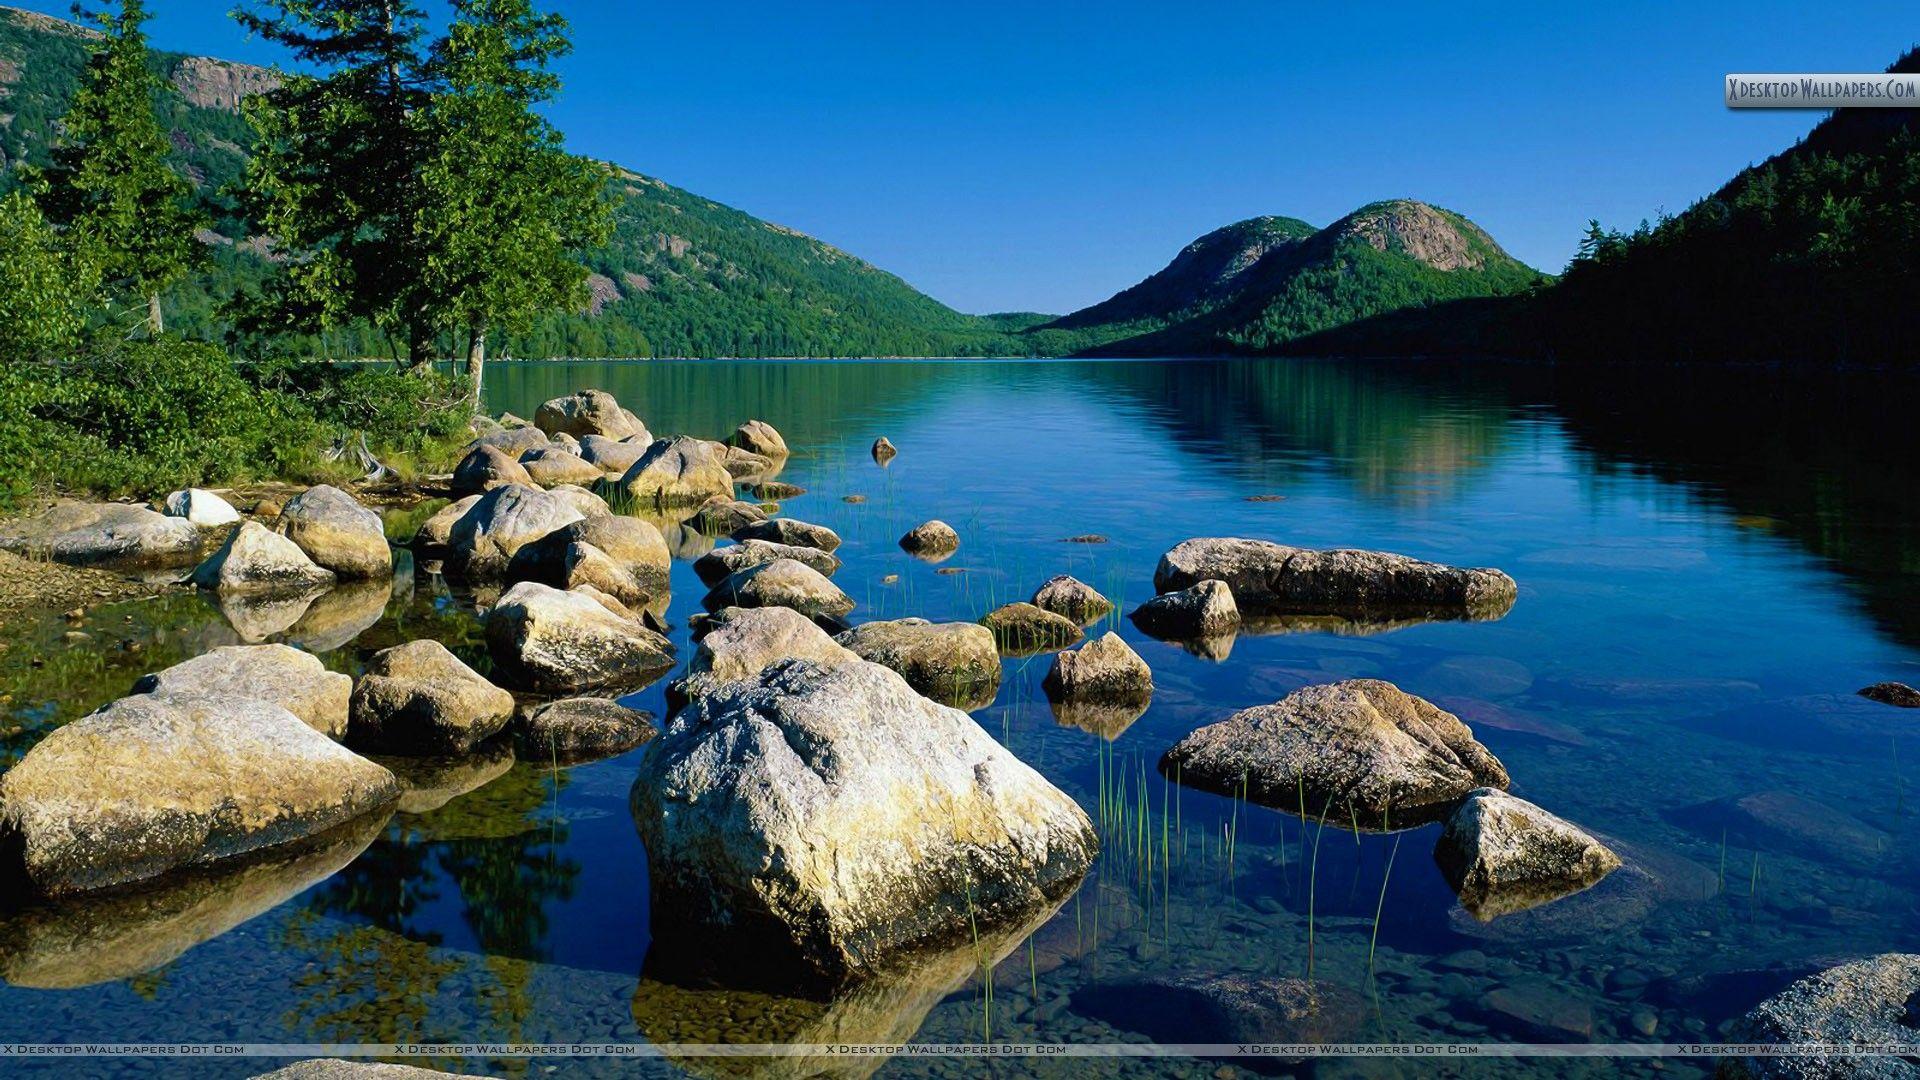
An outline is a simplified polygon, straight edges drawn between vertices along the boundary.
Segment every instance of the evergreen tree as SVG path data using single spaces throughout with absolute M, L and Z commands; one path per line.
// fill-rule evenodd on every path
M 559 132 L 535 109 L 555 97 L 560 83 L 548 65 L 571 48 L 562 17 L 537 11 L 529 0 L 453 0 L 454 20 L 433 56 L 434 92 L 421 127 L 433 146 L 421 176 L 424 198 L 415 227 L 426 271 L 423 283 L 446 328 L 467 340 L 470 387 L 477 406 L 481 392 L 488 336 L 496 328 L 524 332 L 540 314 L 584 306 L 586 270 L 576 253 L 604 242 L 611 232 L 611 208 L 604 196 L 608 172 L 603 166 L 566 153 Z
M 61 141 L 52 151 L 50 167 L 35 174 L 48 218 L 71 233 L 76 246 L 85 247 L 109 286 L 146 299 L 150 331 L 158 335 L 164 328 L 159 294 L 186 274 L 204 257 L 193 231 L 205 221 L 190 205 L 192 186 L 166 162 L 171 143 L 155 117 L 155 98 L 170 89 L 149 66 L 144 24 L 149 17 L 141 0 L 119 0 L 119 7 L 91 15 L 103 33 L 63 123 Z

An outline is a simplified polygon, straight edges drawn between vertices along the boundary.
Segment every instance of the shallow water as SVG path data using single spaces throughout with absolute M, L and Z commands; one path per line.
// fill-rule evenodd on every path
M 1206 362 L 505 363 L 490 369 L 489 408 L 530 416 L 542 399 L 592 385 L 612 390 L 654 430 L 719 437 L 750 416 L 773 422 L 796 452 L 778 479 L 806 487 L 782 512 L 837 529 L 855 618 L 970 619 L 1070 572 L 1130 609 L 1148 596 L 1158 555 L 1190 535 L 1245 535 L 1309 546 L 1364 546 L 1511 572 L 1521 597 L 1503 620 L 1376 627 L 1316 624 L 1237 640 L 1216 660 L 1146 638 L 1123 619 L 1107 620 L 1155 668 L 1156 696 L 1144 716 L 1078 726 L 1057 721 L 1039 688 L 1049 659 L 1009 660 L 1000 696 L 975 719 L 1105 822 L 1098 871 L 1033 938 L 1005 941 L 991 999 L 965 962 L 823 1005 L 681 988 L 643 977 L 649 943 L 646 861 L 626 808 L 635 753 L 574 768 L 490 758 L 443 780 L 457 796 L 297 862 L 0 931 L 0 1041 L 250 1040 L 254 1042 L 887 1039 L 1097 1041 L 1184 1038 L 1129 981 L 1190 973 L 1309 975 L 1338 989 L 1335 1035 L 1356 1040 L 1714 1041 L 1726 1022 L 1812 966 L 1912 945 L 1920 919 L 1906 775 L 1920 758 L 1920 714 L 1855 699 L 1855 688 L 1889 678 L 1920 683 L 1920 522 L 1914 509 L 1920 438 L 1899 412 L 1912 387 L 1855 381 L 1833 390 L 1756 372 L 1572 377 L 1496 368 L 1211 360 Z M 1514 792 L 1611 840 L 1633 867 L 1586 893 L 1483 925 L 1459 910 L 1430 856 L 1437 826 L 1384 836 L 1170 788 L 1152 769 L 1160 753 L 1191 729 L 1317 681 L 1379 676 L 1461 714 L 1510 770 Z M 0 752 L 10 761 L 49 729 L 125 692 L 139 674 L 235 639 L 293 640 L 351 672 L 376 648 L 431 634 L 484 666 L 470 605 L 427 579 L 234 622 L 195 595 L 98 608 L 77 629 L 55 613 L 9 625 L 0 662 Z M 894 540 L 933 516 L 959 530 L 961 551 L 938 567 L 906 557 Z M 669 620 L 680 648 L 704 590 L 686 562 L 675 563 Z M 1702 803 L 1759 792 L 1787 792 L 1769 829 Z M 1487 1072 L 1647 1071 L 1647 1061 L 1483 1063 Z M 170 1070 L 166 1062 L 91 1060 L 30 1066 L 75 1075 Z M 1218 1063 L 1135 1061 L 1102 1071 L 1211 1075 Z M 894 1058 L 882 1074 L 960 1072 L 969 1062 Z M 672 1063 L 564 1064 L 564 1071 L 673 1072 Z M 1073 1063 L 1001 1061 L 995 1071 L 1066 1075 Z M 265 1071 L 258 1060 L 196 1066 L 216 1076 Z M 901 451 L 884 469 L 867 452 L 882 433 Z M 663 682 L 631 702 L 663 715 Z M 441 1064 L 480 1073 L 509 1066 L 469 1059 Z M 1378 1071 L 1322 1061 L 1318 1075 Z

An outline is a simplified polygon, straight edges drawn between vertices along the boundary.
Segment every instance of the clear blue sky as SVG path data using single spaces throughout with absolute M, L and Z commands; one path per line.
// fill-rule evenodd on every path
M 1229 221 L 1272 212 L 1324 224 L 1373 199 L 1410 195 L 1466 213 L 1522 260 L 1552 271 L 1564 266 L 1588 217 L 1627 227 L 1662 208 L 1680 210 L 1743 166 L 1793 142 L 1820 114 L 1729 112 L 1720 105 L 1720 76 L 1729 71 L 1879 71 L 1920 35 L 1912 2 L 1662 4 L 1382 5 L 1174 2 L 767 3 L 564 0 L 552 4 L 573 22 L 577 48 L 561 69 L 568 86 L 553 114 L 577 151 L 607 158 L 843 247 L 963 310 L 1074 310 L 1157 270 L 1189 239 Z M 157 46 L 271 63 L 276 53 L 229 22 L 223 0 L 151 0 Z M 65 0 L 3 0 L 62 15 Z

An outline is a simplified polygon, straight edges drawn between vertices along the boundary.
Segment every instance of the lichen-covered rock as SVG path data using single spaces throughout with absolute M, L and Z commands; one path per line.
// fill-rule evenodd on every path
M 694 570 L 703 583 L 711 587 L 731 574 L 749 567 L 784 559 L 799 561 L 822 574 L 830 576 L 842 566 L 841 560 L 832 554 L 814 547 L 748 539 L 733 545 L 718 548 L 694 561 Z
M 1920 708 L 1920 690 L 1901 682 L 1884 682 L 1871 685 L 1858 691 L 1859 696 L 1885 704 L 1906 708 Z
M 1097 853 L 1097 836 L 1080 806 L 1014 757 L 964 713 L 922 698 L 895 673 L 866 661 L 833 666 L 791 659 L 764 669 L 756 678 L 694 701 L 646 751 L 632 793 L 633 814 L 648 854 L 655 941 L 681 935 L 717 955 L 751 961 L 757 974 L 836 985 L 895 968 L 917 953 L 955 945 L 1029 917 L 1075 889 Z
M 763 421 L 755 419 L 741 424 L 725 441 L 731 445 L 768 459 L 777 460 L 788 458 L 790 452 L 784 438 L 775 428 Z
M 990 612 L 978 621 L 993 634 L 999 651 L 1006 656 L 1026 656 L 1070 647 L 1082 639 L 1082 628 L 1070 619 L 1023 602 L 1005 605 Z
M 1263 806 L 1358 823 L 1363 828 L 1403 828 L 1444 817 L 1475 787 L 1508 787 L 1506 770 L 1457 717 L 1380 679 L 1356 679 L 1301 688 L 1275 704 L 1253 707 L 1190 733 L 1161 758 L 1160 769 L 1182 784 L 1224 795 L 1240 795 Z
M 222 547 L 196 568 L 192 580 L 198 587 L 223 594 L 291 594 L 315 592 L 333 584 L 335 573 L 317 565 L 293 542 L 252 521 L 246 521 L 234 530 Z
M 452 476 L 451 487 L 456 496 L 484 493 L 498 487 L 514 484 L 532 486 L 534 481 L 524 466 L 511 454 L 499 447 L 483 443 L 476 446 L 458 463 Z
M 191 488 L 172 492 L 164 500 L 164 510 L 167 515 L 184 519 L 195 526 L 204 528 L 230 525 L 238 522 L 240 518 L 238 511 L 218 495 L 205 489 Z
M 1141 630 L 1156 637 L 1176 640 L 1229 638 L 1238 632 L 1241 616 L 1233 593 L 1227 584 L 1218 580 L 1205 580 L 1185 589 L 1164 593 L 1149 600 L 1134 611 L 1130 617 Z
M 1415 609 L 1452 613 L 1465 617 L 1497 617 L 1510 609 L 1518 590 L 1512 578 L 1497 569 L 1452 567 L 1391 553 L 1347 549 L 1313 550 L 1242 538 L 1198 538 L 1181 542 L 1163 556 L 1155 572 L 1155 591 L 1163 593 L 1184 589 L 1209 579 L 1227 582 L 1241 610 L 1254 613 Z
M 766 521 L 769 516 L 758 504 L 730 498 L 714 498 L 702 505 L 692 519 L 694 526 L 704 533 L 715 536 L 727 536 L 741 529 Z
M 854 601 L 822 574 L 796 559 L 777 559 L 772 562 L 754 565 L 733 573 L 713 587 L 703 600 L 704 607 L 713 612 L 726 607 L 788 607 L 810 617 L 837 617 L 846 615 L 855 605 Z
M 533 424 L 549 436 L 564 433 L 583 439 L 589 435 L 616 439 L 647 436 L 646 428 L 637 416 L 621 406 L 613 395 L 603 390 L 589 389 L 546 401 L 537 408 Z
M 296 543 L 316 564 L 334 572 L 340 579 L 373 579 L 392 575 L 392 555 L 380 516 L 337 487 L 317 484 L 291 499 L 273 525 L 275 531 Z
M 745 608 L 731 607 L 720 609 L 709 620 L 684 677 L 668 686 L 668 704 L 677 709 L 689 701 L 741 681 L 755 678 L 767 665 L 789 659 L 806 659 L 830 666 L 855 662 L 861 659 L 826 634 L 805 615 L 786 607 Z
M 520 582 L 507 591 L 485 617 L 485 637 L 499 676 L 511 686 L 535 692 L 565 694 L 604 688 L 642 687 L 675 664 L 673 644 L 630 617 L 623 618 L 584 591 L 564 591 L 534 582 Z
M 587 519 L 578 509 L 564 499 L 535 487 L 516 484 L 489 490 L 452 525 L 445 565 L 449 577 L 477 581 L 501 580 L 515 555 L 523 548 L 567 526 Z
M 884 435 L 874 441 L 871 448 L 871 455 L 874 461 L 883 466 L 887 465 L 898 453 L 897 448 Z
M 1051 578 L 1036 590 L 1030 602 L 1036 606 L 1067 618 L 1084 627 L 1094 623 L 1113 609 L 1112 603 L 1092 587 L 1064 573 Z
M 841 545 L 841 538 L 832 530 L 826 527 L 790 518 L 773 518 L 743 528 L 733 533 L 731 538 L 739 542 L 758 540 L 792 546 L 811 547 L 831 554 Z
M 481 499 L 481 495 L 476 494 L 466 496 L 437 510 L 419 526 L 409 546 L 417 558 L 423 561 L 440 561 L 445 559 L 449 553 L 452 530 L 456 522 Z
M 1592 886 L 1621 865 L 1621 860 L 1607 847 L 1577 827 L 1531 803 L 1494 788 L 1484 787 L 1472 790 L 1448 820 L 1435 849 L 1435 859 L 1466 910 L 1482 921 L 1531 908 Z
M 650 713 L 623 706 L 611 698 L 577 697 L 544 703 L 522 713 L 516 725 L 516 740 L 523 756 L 532 761 L 555 761 L 562 765 L 577 764 L 621 754 L 646 742 L 657 734 Z
M 353 680 L 349 675 L 328 671 L 316 656 L 282 644 L 221 646 L 158 672 L 142 676 L 134 685 L 134 693 L 202 697 L 247 697 L 280 706 L 330 738 L 340 739 L 347 730 L 349 701 L 353 692 Z
M 546 487 L 562 484 L 592 484 L 603 478 L 604 472 L 600 467 L 584 459 L 577 454 L 559 446 L 531 449 L 520 456 L 520 463 L 533 483 Z
M 1740 1058 L 1730 1063 L 1732 1075 L 1764 1080 L 1810 1080 L 1832 1078 L 1909 1078 L 1916 1072 L 1910 1060 L 1920 1053 L 1920 1030 L 1913 1025 L 1912 1001 L 1920 991 L 1920 954 L 1888 953 L 1850 962 L 1803 978 L 1754 1008 L 1735 1024 L 1730 1040 L 1742 1043 L 1790 1043 L 1830 1047 L 1881 1046 L 1897 1049 L 1898 1056 L 1862 1057 L 1814 1050 L 1793 1056 Z
M 469 751 L 501 731 L 514 714 L 513 695 L 493 685 L 435 640 L 420 639 L 380 651 L 371 658 L 352 695 L 349 741 L 357 748 L 409 755 L 458 754 Z
M 910 554 L 927 559 L 942 559 L 952 555 L 960 545 L 960 538 L 955 530 L 945 522 L 935 519 L 923 523 L 910 530 L 899 539 L 899 546 Z
M 644 455 L 651 445 L 651 440 L 630 439 L 618 440 L 596 435 L 587 435 L 580 440 L 579 456 L 605 473 L 617 476 L 625 473 Z
M 200 530 L 183 518 L 160 514 L 140 505 L 63 501 L 37 514 L 0 522 L 0 549 L 60 563 L 131 570 L 191 566 L 202 552 Z
M 731 498 L 734 490 L 733 475 L 727 471 L 723 455 L 715 449 L 719 444 L 684 436 L 653 442 L 616 483 L 619 490 L 637 503 L 663 507 L 698 506 L 715 497 Z
M 918 692 L 938 702 L 971 711 L 986 706 L 996 697 L 1003 671 L 993 633 L 981 624 L 960 622 L 934 623 L 917 617 L 866 623 L 839 635 L 835 640 L 862 658 L 889 668 L 902 676 Z
M 130 696 L 53 731 L 0 778 L 0 847 L 33 889 L 53 896 L 147 879 L 178 867 L 201 865 L 315 835 L 387 805 L 398 795 L 395 780 L 387 770 L 347 750 L 283 708 L 254 698 L 146 694 Z
M 1051 701 L 1128 705 L 1150 701 L 1153 692 L 1152 673 L 1146 662 L 1115 633 L 1111 632 L 1078 648 L 1057 654 L 1042 686 Z

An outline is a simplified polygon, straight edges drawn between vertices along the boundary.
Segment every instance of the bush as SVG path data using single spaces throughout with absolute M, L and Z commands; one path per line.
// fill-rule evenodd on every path
M 79 344 L 86 323 L 87 309 L 99 277 L 89 261 L 67 252 L 61 240 L 27 194 L 16 191 L 0 199 L 0 356 L 11 358 L 43 358 L 64 353 Z

